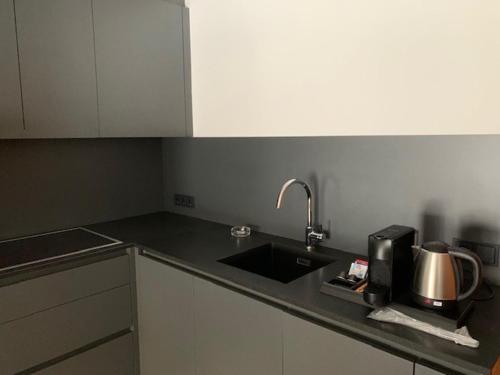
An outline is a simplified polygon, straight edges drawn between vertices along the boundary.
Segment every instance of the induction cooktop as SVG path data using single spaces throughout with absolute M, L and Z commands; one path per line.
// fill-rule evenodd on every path
M 47 261 L 116 245 L 123 242 L 82 227 L 52 232 L 31 236 L 0 241 L 0 271 L 6 270 Z

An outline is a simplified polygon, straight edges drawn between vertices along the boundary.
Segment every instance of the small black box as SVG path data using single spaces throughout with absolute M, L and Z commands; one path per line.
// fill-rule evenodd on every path
M 400 294 L 410 290 L 413 279 L 413 262 L 412 247 L 416 242 L 416 230 L 410 227 L 397 225 L 393 225 L 369 236 L 369 249 L 368 284 L 363 295 L 365 302 L 371 305 L 378 307 L 389 304 L 392 300 Z

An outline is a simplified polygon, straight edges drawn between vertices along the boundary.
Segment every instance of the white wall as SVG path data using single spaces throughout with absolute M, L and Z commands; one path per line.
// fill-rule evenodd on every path
M 201 137 L 367 135 L 474 134 L 500 134 L 500 43 L 500 2 L 493 0 L 438 0 L 434 1 L 394 0 L 377 1 L 369 0 L 190 0 L 193 125 L 194 136 Z

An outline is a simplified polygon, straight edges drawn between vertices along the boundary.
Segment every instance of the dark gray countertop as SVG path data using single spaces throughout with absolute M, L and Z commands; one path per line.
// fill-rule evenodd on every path
M 500 354 L 500 288 L 495 288 L 497 297 L 490 301 L 477 303 L 468 325 L 471 335 L 480 341 L 479 349 L 466 348 L 421 332 L 393 324 L 377 322 L 366 318 L 370 309 L 319 293 L 323 281 L 331 280 L 341 270 L 345 270 L 357 255 L 333 249 L 321 247 L 315 250 L 331 257 L 335 260 L 332 264 L 286 284 L 266 278 L 217 262 L 220 259 L 271 242 L 302 248 L 303 244 L 297 241 L 261 233 L 252 233 L 251 238 L 235 239 L 230 236 L 229 226 L 185 216 L 164 212 L 87 226 L 91 230 L 123 241 L 124 245 L 117 245 L 116 249 L 128 244 L 136 244 L 168 262 L 270 302 L 286 310 L 335 329 L 370 344 L 426 364 L 430 364 L 463 374 L 488 374 Z M 53 264 L 52 260 L 41 264 L 0 273 L 1 278 Z M 81 257 L 76 254 L 69 259 Z M 105 251 L 114 251 L 112 246 Z
M 88 226 L 92 230 L 126 242 L 142 245 L 161 257 L 176 264 L 216 279 L 270 301 L 294 312 L 325 323 L 368 343 L 390 350 L 420 361 L 435 364 L 460 373 L 473 374 L 489 374 L 500 353 L 500 288 L 495 288 L 498 296 L 490 301 L 477 303 L 468 326 L 471 335 L 480 341 L 480 349 L 466 348 L 421 332 L 397 325 L 378 322 L 365 318 L 370 309 L 319 293 L 321 282 L 330 280 L 341 270 L 346 268 L 356 255 L 329 248 L 320 248 L 316 250 L 332 257 L 337 261 L 288 284 L 281 283 L 217 262 L 217 260 L 269 242 L 274 242 L 297 247 L 303 247 L 300 242 L 261 233 L 254 233 L 247 239 L 235 239 L 230 236 L 229 226 L 185 216 L 165 212 Z

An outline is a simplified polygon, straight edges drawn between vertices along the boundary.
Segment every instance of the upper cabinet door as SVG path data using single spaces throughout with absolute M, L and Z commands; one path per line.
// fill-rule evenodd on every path
M 13 0 L 0 0 L 0 102 L 0 138 L 14 138 L 21 137 L 23 133 L 23 123 L 18 61 L 15 24 L 14 7 Z
M 184 75 L 183 7 L 163 0 L 95 0 L 94 4 L 95 36 L 101 135 L 109 137 L 139 137 L 186 136 L 186 117 Z
M 28 137 L 98 137 L 97 100 L 91 0 L 15 0 L 17 21 L 19 52 L 26 132 Z
M 373 1 L 317 0 L 311 3 L 303 0 L 190 0 L 193 130 L 195 136 L 288 136 L 422 134 L 473 134 L 500 133 L 500 45 L 497 40 L 500 33 L 500 2 L 492 1 L 449 0 L 420 2 L 395 0 Z

